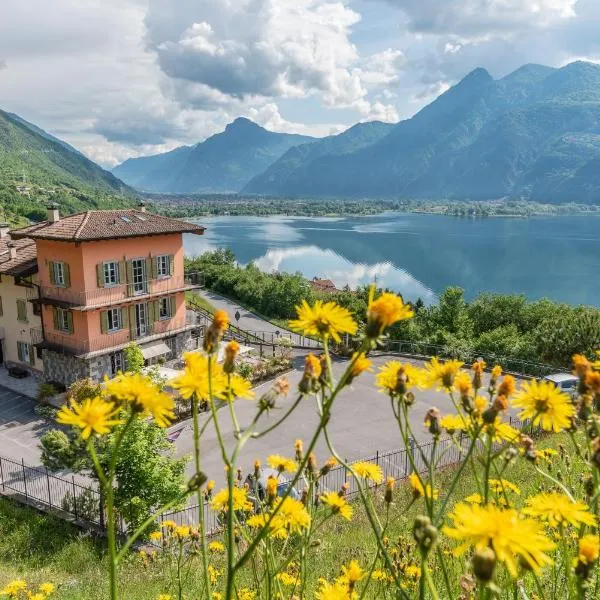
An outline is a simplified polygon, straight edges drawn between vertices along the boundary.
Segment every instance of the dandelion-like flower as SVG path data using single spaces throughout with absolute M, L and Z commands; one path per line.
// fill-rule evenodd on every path
M 27 583 L 23 580 L 13 580 L 6 585 L 2 590 L 0 594 L 8 596 L 10 598 L 16 598 L 20 591 L 25 591 L 27 588 Z
M 513 483 L 505 479 L 489 479 L 489 486 L 491 490 L 498 494 L 506 494 L 507 492 L 511 492 L 515 494 L 520 495 L 520 489 Z
M 551 564 L 552 560 L 547 553 L 554 549 L 555 545 L 545 534 L 542 525 L 532 519 L 520 517 L 515 509 L 502 509 L 494 505 L 480 506 L 476 504 L 458 503 L 450 515 L 454 526 L 443 527 L 444 534 L 463 543 L 455 549 L 455 555 L 461 555 L 470 547 L 480 550 L 491 547 L 494 551 L 498 560 L 504 563 L 513 579 L 517 577 L 518 569 L 518 559 L 522 560 L 537 574 L 543 566 Z
M 381 468 L 377 465 L 369 462 L 362 461 L 353 464 L 352 468 L 357 475 L 362 478 L 372 481 L 377 484 L 382 483 L 383 479 L 383 473 Z
M 293 459 L 276 454 L 267 457 L 267 464 L 272 468 L 276 470 L 280 473 L 287 472 L 291 473 L 295 473 L 298 467 L 298 465 L 294 459 Z
M 402 363 L 398 361 L 391 361 L 381 367 L 376 377 L 376 384 L 380 391 L 389 395 L 404 394 L 409 388 L 421 385 L 422 371 L 409 363 Z
M 81 429 L 81 435 L 82 439 L 87 440 L 92 434 L 101 435 L 108 434 L 112 428 L 122 423 L 122 419 L 116 418 L 119 412 L 119 407 L 112 402 L 109 402 L 99 397 L 88 399 L 80 403 L 72 401 L 70 407 L 63 406 L 57 414 L 57 422 L 62 424 L 74 426 Z
M 357 377 L 365 371 L 370 371 L 371 369 L 372 362 L 366 357 L 364 353 L 354 354 L 352 358 L 354 362 L 351 369 L 350 374 L 350 378 L 353 379 Z
M 327 336 L 339 343 L 341 340 L 340 334 L 346 334 L 354 335 L 357 330 L 357 325 L 349 311 L 333 302 L 328 302 L 324 303 L 318 299 L 312 307 L 304 299 L 302 304 L 296 307 L 298 318 L 289 322 L 290 329 L 305 335 Z
M 251 511 L 253 507 L 252 503 L 248 499 L 246 489 L 234 487 L 232 490 L 233 508 L 234 511 Z M 227 512 L 229 508 L 229 490 L 225 488 L 216 493 L 211 501 L 211 505 L 213 509 L 218 511 Z
M 585 503 L 573 501 L 565 494 L 553 492 L 554 493 L 542 493 L 530 498 L 526 500 L 527 505 L 523 510 L 524 514 L 536 517 L 548 523 L 550 527 L 555 528 L 565 524 L 569 524 L 576 528 L 583 524 L 593 527 L 596 523 L 596 517 L 590 512 L 589 508 Z
M 598 560 L 600 552 L 600 543 L 597 534 L 584 535 L 579 541 L 578 548 L 578 560 L 585 565 L 591 565 Z
M 457 360 L 449 360 L 442 363 L 435 357 L 425 364 L 425 371 L 423 375 L 423 386 L 430 388 L 434 387 L 437 389 L 445 388 L 447 390 L 451 389 L 456 376 L 464 363 Z
M 224 398 L 227 383 L 227 379 L 221 365 L 217 364 L 215 360 L 210 360 L 206 355 L 194 352 L 184 354 L 185 368 L 183 373 L 170 382 L 171 387 L 178 389 L 182 398 L 188 399 L 195 395 L 198 400 L 206 401 L 210 399 L 209 376 L 209 361 L 210 366 L 212 393 L 213 398 Z
M 522 419 L 531 419 L 534 425 L 540 425 L 544 430 L 558 432 L 571 426 L 571 420 L 575 413 L 575 409 L 569 396 L 561 391 L 552 383 L 548 381 L 540 381 L 533 380 L 525 383 L 513 399 L 513 406 L 523 409 L 518 417 Z
M 315 595 L 316 600 L 349 600 L 350 596 L 349 595 L 347 586 L 340 582 L 330 583 L 322 579 L 319 583 L 319 588 Z
M 391 293 L 384 293 L 376 299 L 374 299 L 375 287 L 371 285 L 369 296 L 369 302 L 367 312 L 367 318 L 366 335 L 370 338 L 375 339 L 382 335 L 384 330 L 400 320 L 404 320 L 412 318 L 414 314 L 412 307 L 403 303 L 403 298 Z
M 229 376 L 229 380 L 226 387 L 226 394 L 228 398 L 233 399 L 237 398 L 246 399 L 253 399 L 255 396 L 251 382 L 237 374 L 233 374 Z
M 473 389 L 473 385 L 470 377 L 468 373 L 461 371 L 455 376 L 453 385 L 455 390 L 458 391 L 461 396 L 468 396 L 472 393 Z
M 220 554 L 225 552 L 225 547 L 223 543 L 219 541 L 213 541 L 208 544 L 208 548 L 211 552 Z
M 352 508 L 343 497 L 334 492 L 325 492 L 320 497 L 320 501 L 325 505 L 330 507 L 334 515 L 340 514 L 339 515 L 349 521 L 351 520 L 353 512 Z
M 452 414 L 443 416 L 440 421 L 440 426 L 444 429 L 451 435 L 457 431 L 465 431 L 469 428 L 469 424 L 467 420 L 461 415 L 457 414 Z
M 439 494 L 438 490 L 432 488 L 430 484 L 426 483 L 424 487 L 416 473 L 411 473 L 409 477 L 409 483 L 413 492 L 414 496 L 418 498 L 423 497 L 430 499 L 437 499 Z

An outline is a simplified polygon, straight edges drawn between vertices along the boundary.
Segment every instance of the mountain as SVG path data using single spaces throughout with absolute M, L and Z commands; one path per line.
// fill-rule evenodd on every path
M 487 199 L 509 197 L 551 202 L 600 202 L 600 174 L 597 168 L 600 163 L 600 66 L 577 61 L 559 69 L 536 65 L 525 65 L 502 79 L 495 80 L 485 69 L 478 68 L 411 118 L 396 124 L 384 135 L 348 151 L 338 151 L 332 146 L 324 152 L 311 151 L 299 156 L 300 147 L 295 149 L 295 160 L 290 160 L 290 151 L 243 190 L 250 193 L 289 196 L 344 197 L 379 197 L 437 199 Z
M 144 191 L 163 193 L 215 193 L 238 192 L 246 185 L 249 180 L 266 169 L 290 148 L 314 139 L 306 136 L 270 132 L 246 118 L 238 118 L 226 127 L 224 132 L 217 134 L 194 146 L 185 146 L 163 154 L 127 160 L 112 170 L 114 174 L 130 185 Z
M 97 165 L 71 146 L 16 115 L 0 110 L 0 206 L 4 211 L 3 219 L 18 221 L 24 217 L 35 218 L 44 214 L 44 202 L 52 198 L 59 202 L 64 213 L 94 207 L 108 207 L 131 203 L 134 192 L 111 173 Z
M 279 185 L 287 187 L 294 185 L 294 181 L 301 180 L 305 177 L 306 166 L 319 159 L 326 156 L 338 156 L 352 152 L 369 145 L 380 139 L 389 133 L 394 126 L 391 124 L 375 121 L 364 123 L 360 123 L 337 135 L 327 137 L 293 147 L 262 173 L 253 178 L 243 189 L 243 193 L 253 194 L 257 192 L 272 195 L 280 195 Z

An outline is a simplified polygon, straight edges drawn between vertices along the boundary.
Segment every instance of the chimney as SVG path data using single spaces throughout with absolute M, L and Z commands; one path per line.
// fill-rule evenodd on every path
M 142 200 L 140 200 L 137 206 L 139 211 L 145 213 L 146 211 L 146 205 L 144 201 Z
M 49 223 L 54 223 L 60 221 L 59 209 L 58 204 L 54 203 L 50 203 L 47 207 L 47 219 Z
M 12 242 L 7 242 L 7 247 L 9 251 L 9 256 L 11 260 L 16 259 L 17 257 L 17 252 L 16 245 Z
M 10 227 L 8 223 L 4 222 L 3 222 L 1 223 L 0 224 L 0 239 L 4 239 L 7 238 L 10 230 Z

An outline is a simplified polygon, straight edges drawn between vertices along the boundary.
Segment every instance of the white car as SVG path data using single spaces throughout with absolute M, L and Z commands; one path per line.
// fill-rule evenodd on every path
M 543 378 L 544 381 L 548 381 L 553 383 L 556 387 L 562 391 L 571 395 L 576 395 L 579 380 L 576 376 L 570 373 L 557 373 L 555 374 L 549 375 Z

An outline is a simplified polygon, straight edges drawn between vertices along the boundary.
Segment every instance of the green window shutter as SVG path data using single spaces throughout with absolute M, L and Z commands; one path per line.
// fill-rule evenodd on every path
M 59 328 L 58 313 L 58 309 L 54 307 L 52 310 L 53 316 L 53 322 L 54 330 L 58 330 Z
M 147 303 L 147 314 L 148 324 L 153 324 L 158 318 L 159 313 L 156 311 L 157 305 L 157 301 L 152 301 Z
M 129 313 L 127 309 L 128 308 L 121 308 L 120 311 L 120 318 L 121 328 L 126 330 L 129 326 Z
M 67 316 L 68 333 L 72 334 L 74 332 L 73 321 L 73 314 L 70 310 L 67 313 L 66 312 Z
M 96 267 L 97 269 L 97 284 L 99 288 L 103 288 L 104 286 L 104 264 L 102 263 L 98 263 Z
M 123 260 L 119 262 L 119 284 L 123 284 L 127 283 L 127 260 Z
M 63 263 L 64 275 L 65 287 L 71 287 L 70 270 L 68 263 Z
M 169 265 L 169 275 L 171 275 L 171 277 L 174 273 L 174 255 L 169 255 L 168 259 Z
M 108 330 L 108 311 L 101 311 L 100 316 L 101 333 L 105 334 Z
M 129 308 L 129 319 L 130 335 L 131 339 L 135 339 L 136 337 L 135 331 L 136 329 L 136 320 L 135 305 L 131 305 Z
M 133 286 L 132 282 L 133 278 L 133 272 L 132 261 L 127 259 L 126 264 L 126 276 L 128 284 L 128 294 L 129 296 L 133 295 Z
M 54 268 L 55 263 L 53 261 L 49 261 L 48 263 L 49 273 L 49 278 L 51 285 L 56 285 L 55 270 L 55 266 Z
M 29 361 L 32 366 L 36 365 L 35 364 L 35 356 L 34 349 L 32 345 L 28 345 L 29 357 Z
M 26 301 L 22 299 L 18 299 L 16 300 L 17 308 L 17 319 L 20 321 L 27 321 L 27 308 Z
M 146 257 L 146 268 L 145 273 L 147 281 L 153 277 L 153 261 L 151 256 Z
M 155 279 L 158 277 L 158 257 L 155 256 L 151 258 L 152 262 L 152 278 Z
M 176 309 L 175 302 L 175 298 L 174 296 L 170 296 L 169 298 L 168 296 L 168 310 L 169 318 L 171 318 L 175 315 Z

